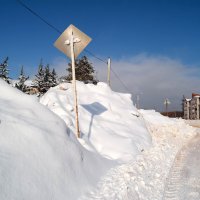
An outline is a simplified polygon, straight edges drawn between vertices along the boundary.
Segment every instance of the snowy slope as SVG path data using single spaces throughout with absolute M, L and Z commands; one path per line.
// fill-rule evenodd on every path
M 178 119 L 172 119 L 165 117 L 158 113 L 153 110 L 139 110 L 143 117 L 146 121 L 151 133 L 152 137 L 152 147 L 147 150 L 143 151 L 141 154 L 136 156 L 135 160 L 123 164 L 117 167 L 113 168 L 102 178 L 97 187 L 96 186 L 86 194 L 78 200 L 132 200 L 162 200 L 165 188 L 169 173 L 173 165 L 176 155 L 180 150 L 190 139 L 196 135 L 196 130 L 185 123 L 184 120 Z M 176 188 L 172 188 L 172 191 L 176 192 Z M 172 199 L 178 199 L 176 198 L 169 198 Z
M 137 111 L 132 102 L 130 94 L 122 94 L 114 92 L 104 83 L 98 83 L 98 85 L 89 84 L 85 84 L 81 82 L 77 82 L 80 128 L 82 135 L 82 139 L 79 140 L 85 147 L 91 151 L 97 152 L 107 158 L 117 160 L 121 162 L 132 160 L 136 155 L 151 145 L 151 137 L 147 129 L 144 121 Z M 63 119 L 72 132 L 74 132 L 74 115 L 73 104 L 72 85 L 69 83 L 63 83 L 56 87 L 52 88 L 41 98 L 40 102 L 45 105 Z
M 24 199 L 33 200 L 37 199 L 42 200 L 62 200 L 66 199 L 73 200 L 92 200 L 96 199 L 107 200 L 127 199 L 150 200 L 155 199 L 162 200 L 166 181 L 175 157 L 182 146 L 196 134 L 196 129 L 185 124 L 184 120 L 167 118 L 154 111 L 136 110 L 131 101 L 130 95 L 115 93 L 105 84 L 99 82 L 97 86 L 78 82 L 78 94 L 80 125 L 82 138 L 77 140 L 74 134 L 74 116 L 71 84 L 62 84 L 49 90 L 40 101 L 54 112 L 39 103 L 37 99 L 24 94 L 0 80 L 0 196 L 0 200 L 20 200 Z M 116 166 L 116 160 L 124 164 Z
M 92 152 L 87 151 L 70 132 L 63 121 L 52 112 L 32 98 L 11 87 L 1 80 L 0 81 L 0 165 L 0 200 L 20 200 L 24 199 L 31 200 L 62 200 L 67 199 L 71 200 L 76 199 L 89 188 L 95 185 L 99 178 L 111 165 L 110 161 L 103 158 Z

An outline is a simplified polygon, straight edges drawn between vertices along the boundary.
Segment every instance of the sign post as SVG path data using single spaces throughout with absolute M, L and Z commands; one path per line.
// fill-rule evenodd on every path
M 78 113 L 77 93 L 76 84 L 75 64 L 75 60 L 78 56 L 89 43 L 91 40 L 91 38 L 89 37 L 74 26 L 72 25 L 70 25 L 61 35 L 56 41 L 54 44 L 56 48 L 57 48 L 65 54 L 71 59 L 72 67 L 72 83 L 73 87 L 74 103 L 75 118 L 76 132 L 77 137 L 80 138 L 79 122 Z

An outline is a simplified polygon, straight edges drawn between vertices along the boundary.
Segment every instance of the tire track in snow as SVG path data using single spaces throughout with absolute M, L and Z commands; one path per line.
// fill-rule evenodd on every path
M 170 171 L 165 188 L 163 199 L 164 200 L 179 200 L 178 191 L 179 193 L 180 186 L 181 174 L 184 163 L 185 157 L 185 151 L 181 150 L 177 155 Z
M 139 155 L 136 158 L 133 162 L 127 163 L 112 169 L 101 179 L 96 188 L 90 191 L 86 194 L 79 198 L 79 200 L 133 200 L 162 200 L 163 194 L 166 177 L 168 177 L 169 171 L 173 163 L 178 151 L 186 144 L 195 133 L 194 129 L 180 124 L 178 129 L 177 126 L 151 126 L 151 132 L 153 140 L 153 147 Z M 176 165 L 177 168 L 176 171 L 179 171 L 184 155 L 181 153 L 179 158 L 180 162 L 179 163 L 180 165 Z M 174 173 L 173 178 L 177 178 L 177 187 L 178 185 L 178 174 Z M 188 134 L 182 134 L 183 126 Z
M 188 170 L 191 171 L 194 164 L 195 163 L 188 162 L 193 155 L 195 150 L 195 143 L 200 141 L 200 135 L 196 135 L 198 136 L 193 137 L 187 144 L 183 146 L 181 150 L 178 152 L 173 164 L 166 182 L 165 189 L 163 197 L 163 200 L 176 200 L 185 199 L 184 195 L 194 195 L 192 194 L 200 195 L 198 192 L 192 192 L 188 190 L 185 190 L 187 185 L 191 186 L 192 188 L 192 184 L 188 184 L 188 179 L 187 174 L 189 173 Z M 195 187 L 200 188 L 200 183 L 199 181 Z M 196 150 L 198 154 L 199 153 L 197 148 Z M 199 159 L 199 163 L 200 165 L 200 161 Z M 192 197 L 188 198 L 191 199 Z M 186 167 L 189 166 L 189 168 Z

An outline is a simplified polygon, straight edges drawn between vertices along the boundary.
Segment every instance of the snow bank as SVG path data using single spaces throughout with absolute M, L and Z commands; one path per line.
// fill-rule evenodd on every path
M 80 128 L 82 136 L 81 142 L 85 147 L 91 151 L 97 152 L 107 158 L 117 160 L 120 162 L 128 161 L 132 159 L 139 153 L 148 147 L 151 143 L 151 137 L 145 125 L 143 118 L 138 113 L 131 100 L 131 96 L 128 94 L 122 94 L 114 92 L 104 83 L 98 83 L 98 85 L 89 84 L 85 84 L 81 82 L 77 82 L 78 100 Z M 69 83 L 63 83 L 56 87 L 52 88 L 41 98 L 40 102 L 45 105 L 63 119 L 72 132 L 75 132 L 74 127 L 74 115 L 73 104 L 72 85 Z
M 80 198 L 80 200 L 93 200 L 97 199 L 102 200 L 128 200 L 132 199 L 139 200 L 162 200 L 164 192 L 165 184 L 167 180 L 169 172 L 174 161 L 176 155 L 182 147 L 186 143 L 193 137 L 196 135 L 196 129 L 193 128 L 186 124 L 185 124 L 183 120 L 176 119 L 172 119 L 165 117 L 154 111 L 139 110 L 146 121 L 151 132 L 152 138 L 152 147 L 138 155 L 137 155 L 135 160 L 124 164 L 114 168 L 109 171 L 106 176 L 102 177 L 102 178 L 97 187 L 92 190 Z
M 168 126 L 166 125 L 171 125 L 175 123 L 176 119 L 170 118 L 162 115 L 154 110 L 145 110 L 141 109 L 139 112 L 143 115 L 145 116 L 145 120 L 149 122 L 150 124 L 157 125 L 163 125 L 161 126 L 165 125 Z
M 67 128 L 64 122 L 52 112 L 37 102 L 37 100 L 30 97 L 11 87 L 0 79 L 0 89 L 1 93 L 0 98 L 0 199 L 3 200 L 13 199 L 18 200 L 26 199 L 31 200 L 46 200 L 50 199 L 55 200 L 69 199 L 71 200 L 76 199 L 90 187 L 95 185 L 99 178 L 112 165 L 109 161 L 87 150 L 81 146 L 74 136 Z
M 190 137 L 190 132 L 192 135 L 194 131 L 196 131 L 195 129 L 190 126 L 181 118 L 170 118 L 162 115 L 154 110 L 140 110 L 140 112 L 145 120 L 149 128 L 151 129 L 151 127 L 154 129 L 163 131 L 163 129 L 170 130 L 170 133 L 173 134 L 173 132 L 175 137 L 177 134 L 177 132 L 180 132 L 179 137 L 185 138 Z
M 200 128 L 200 120 L 185 120 L 185 123 L 190 125 L 191 126 L 195 127 Z

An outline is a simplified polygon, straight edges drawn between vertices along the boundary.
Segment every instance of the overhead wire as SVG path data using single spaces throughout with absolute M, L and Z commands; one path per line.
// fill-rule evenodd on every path
M 104 60 L 96 56 L 91 52 L 89 50 L 85 49 L 84 51 L 92 56 L 97 59 L 106 64 L 108 63 Z
M 120 82 L 124 88 L 128 93 L 131 93 L 127 86 L 125 85 L 116 72 L 111 68 L 111 70 L 115 76 Z
M 57 32 L 61 34 L 62 32 L 59 30 L 54 26 L 48 22 L 38 14 L 25 4 L 20 0 L 16 0 L 19 4 L 25 8 L 30 12 L 41 20 L 56 31 Z
M 23 2 L 20 0 L 16 0 L 20 5 L 26 9 L 31 13 L 37 17 L 46 24 L 53 29 L 58 33 L 61 34 L 62 32 L 53 25 L 51 24 L 37 13 L 28 6 Z M 115 76 L 120 82 L 124 88 L 128 93 L 131 93 L 128 88 L 123 82 L 115 71 L 111 68 L 111 70 Z M 83 51 L 89 54 L 100 61 L 107 65 L 107 62 L 104 60 L 98 57 L 90 51 L 86 49 Z

